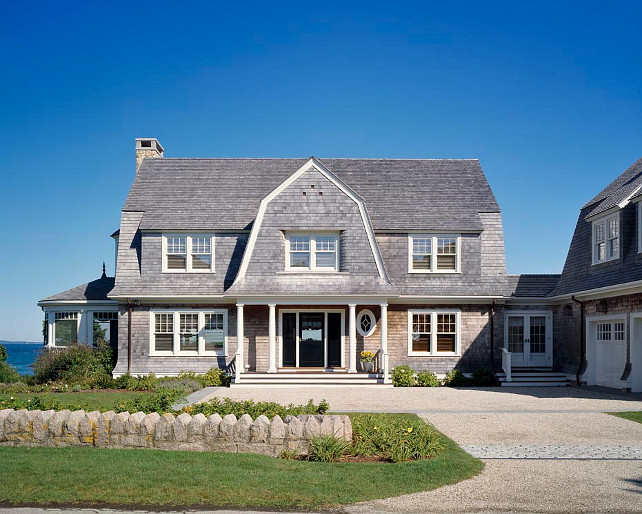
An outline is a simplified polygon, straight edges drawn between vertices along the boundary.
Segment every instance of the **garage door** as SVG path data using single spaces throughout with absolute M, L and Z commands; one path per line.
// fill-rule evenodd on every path
M 626 359 L 625 324 L 623 319 L 614 321 L 597 321 L 595 324 L 594 336 L 595 338 L 594 342 L 596 353 L 596 370 L 595 381 L 597 385 L 615 388 L 622 388 L 622 383 L 620 380 L 625 367 Z

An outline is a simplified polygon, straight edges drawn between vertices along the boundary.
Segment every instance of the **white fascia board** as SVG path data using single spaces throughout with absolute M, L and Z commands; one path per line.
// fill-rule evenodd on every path
M 599 299 L 600 298 L 620 296 L 639 293 L 642 292 L 642 280 L 636 281 L 593 289 L 580 291 L 547 298 L 550 300 L 570 300 L 573 295 L 578 299 L 583 300 Z
M 268 204 L 306 172 L 313 167 L 315 168 L 343 192 L 358 205 L 361 216 L 376 263 L 379 274 L 381 278 L 388 280 L 383 266 L 383 262 L 377 246 L 372 225 L 366 211 L 364 201 L 348 186 L 316 159 L 312 157 L 300 168 L 276 188 L 261 201 L 256 219 L 253 224 L 247 246 L 243 256 L 240 268 L 234 283 L 236 283 L 245 276 L 265 213 Z
M 43 300 L 36 303 L 40 307 L 72 306 L 84 305 L 91 306 L 116 306 L 118 302 L 111 300 L 95 300 L 91 301 L 83 300 Z
M 283 305 L 347 305 L 351 304 L 364 305 L 375 305 L 392 303 L 390 296 L 360 295 L 333 296 L 321 295 L 315 296 L 271 295 L 259 296 L 236 296 L 236 303 L 240 303 L 246 305 L 264 305 L 268 304 Z
M 621 210 L 623 208 L 631 202 L 631 199 L 635 197 L 640 191 L 642 189 L 642 185 L 637 187 L 634 191 L 618 204 L 618 206 Z

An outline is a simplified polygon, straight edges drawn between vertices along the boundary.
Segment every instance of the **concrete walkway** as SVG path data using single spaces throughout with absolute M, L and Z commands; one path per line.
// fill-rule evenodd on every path
M 345 510 L 352 513 L 373 512 L 469 512 L 492 511 L 531 512 L 642 512 L 642 462 L 637 457 L 642 448 L 642 425 L 609 415 L 603 412 L 642 410 L 642 395 L 625 394 L 594 388 L 444 388 L 378 389 L 374 387 L 312 388 L 268 388 L 216 389 L 204 398 L 219 397 L 288 403 L 304 403 L 311 398 L 316 402 L 326 398 L 334 412 L 362 411 L 405 412 L 417 413 L 462 446 L 478 451 L 482 448 L 492 448 L 494 452 L 485 454 L 485 469 L 478 477 L 436 490 L 348 506 Z M 604 455 L 608 454 L 629 459 L 605 460 Z

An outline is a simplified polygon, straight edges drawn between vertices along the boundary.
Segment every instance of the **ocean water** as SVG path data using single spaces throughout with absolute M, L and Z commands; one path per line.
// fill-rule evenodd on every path
M 34 374 L 30 366 L 35 360 L 38 354 L 43 350 L 43 343 L 1 343 L 6 348 L 8 356 L 7 362 L 17 368 L 18 371 L 21 375 Z

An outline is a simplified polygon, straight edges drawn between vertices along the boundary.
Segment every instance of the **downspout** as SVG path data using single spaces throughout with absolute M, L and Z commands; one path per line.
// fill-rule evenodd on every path
M 584 302 L 576 299 L 575 296 L 571 296 L 572 301 L 579 304 L 581 309 L 581 326 L 580 349 L 580 353 L 581 357 L 580 362 L 578 369 L 576 373 L 576 381 L 578 386 L 581 386 L 580 377 L 583 374 L 586 362 L 586 344 L 585 340 L 586 336 L 585 329 L 585 306 Z
M 127 299 L 128 311 L 128 352 L 127 369 L 127 373 L 130 374 L 131 372 L 132 348 L 132 312 L 133 308 L 130 299 Z
M 492 303 L 489 310 L 490 322 L 490 346 L 491 374 L 493 375 L 495 374 L 494 357 L 495 359 L 494 350 L 494 317 L 495 299 L 493 299 Z

